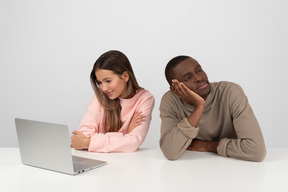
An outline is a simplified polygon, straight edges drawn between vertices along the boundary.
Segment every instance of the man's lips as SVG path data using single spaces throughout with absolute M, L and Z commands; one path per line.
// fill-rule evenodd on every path
M 208 82 L 205 81 L 205 82 L 199 84 L 199 87 L 198 85 L 197 90 L 205 89 L 208 85 Z

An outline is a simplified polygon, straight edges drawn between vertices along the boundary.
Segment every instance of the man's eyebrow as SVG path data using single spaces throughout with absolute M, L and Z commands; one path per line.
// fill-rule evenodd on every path
M 195 68 L 195 69 L 200 67 L 201 69 L 201 65 L 199 64 L 197 64 Z
M 181 75 L 180 79 L 181 77 L 181 79 L 189 75 L 191 75 L 191 72 L 188 72 L 182 75 Z M 201 68 L 201 66 L 202 65 L 198 64 L 194 67 L 194 69 Z
M 181 79 L 189 75 L 191 75 L 191 72 L 188 72 L 184 74 L 180 77 Z

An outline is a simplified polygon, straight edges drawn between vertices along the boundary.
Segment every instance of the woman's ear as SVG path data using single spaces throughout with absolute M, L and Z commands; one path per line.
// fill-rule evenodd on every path
M 126 83 L 127 83 L 129 79 L 129 75 L 127 71 L 124 71 L 122 75 L 121 74 L 122 80 L 123 78 Z

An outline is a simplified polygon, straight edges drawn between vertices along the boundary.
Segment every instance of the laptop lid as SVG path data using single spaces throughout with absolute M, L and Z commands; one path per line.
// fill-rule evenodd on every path
M 72 175 L 104 165 L 107 162 L 90 159 L 84 158 L 91 161 L 89 163 L 90 167 L 80 171 L 76 170 L 74 172 L 73 162 L 71 153 L 70 142 L 69 130 L 67 126 L 59 124 L 36 121 L 24 119 L 15 118 L 15 123 L 16 127 L 19 146 L 21 158 L 23 164 L 46 169 L 69 174 L 73 174 Z

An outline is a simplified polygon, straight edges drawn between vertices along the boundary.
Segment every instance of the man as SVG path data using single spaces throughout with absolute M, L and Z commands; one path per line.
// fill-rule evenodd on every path
M 194 59 L 188 56 L 178 56 L 169 61 L 165 69 L 165 75 L 167 80 L 170 85 L 170 90 L 163 95 L 160 106 L 161 130 L 160 146 L 163 153 L 168 160 L 176 160 L 187 150 L 207 152 L 214 152 L 221 156 L 244 160 L 255 161 L 262 161 L 266 154 L 266 150 L 263 136 L 256 118 L 241 87 L 234 83 L 226 82 L 209 83 L 207 76 L 198 62 Z

